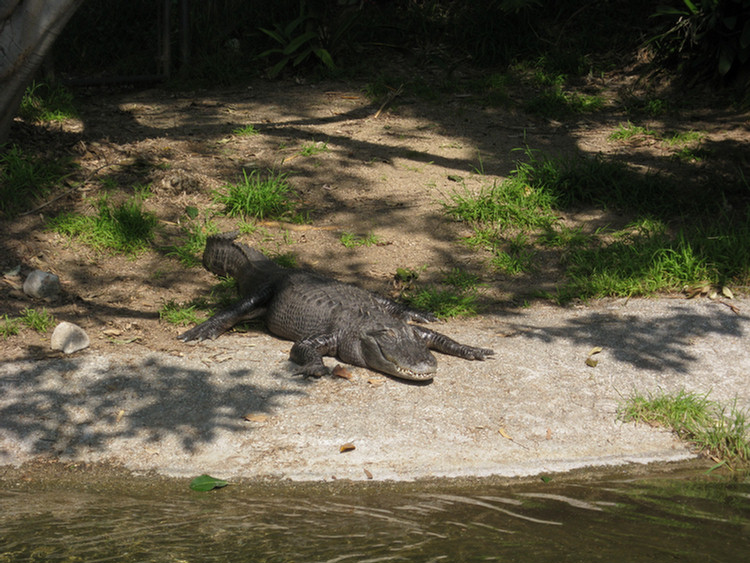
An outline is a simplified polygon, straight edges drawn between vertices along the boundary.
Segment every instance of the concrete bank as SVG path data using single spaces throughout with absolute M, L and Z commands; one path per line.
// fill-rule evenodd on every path
M 740 315 L 724 304 L 704 299 L 609 300 L 578 308 L 542 306 L 441 325 L 439 330 L 463 342 L 496 349 L 497 357 L 482 364 L 439 355 L 438 375 L 430 385 L 415 385 L 350 366 L 351 378 L 304 379 L 290 375 L 287 358 L 291 344 L 264 333 L 226 335 L 213 342 L 184 346 L 180 356 L 152 352 L 136 343 L 104 355 L 84 351 L 61 359 L 12 362 L 0 366 L 0 465 L 16 465 L 46 457 L 65 461 L 114 462 L 136 472 L 152 470 L 168 476 L 192 476 L 204 473 L 226 478 L 286 478 L 297 480 L 353 479 L 398 480 L 447 476 L 526 476 L 585 467 L 686 459 L 692 454 L 667 431 L 617 421 L 616 405 L 633 391 L 693 391 L 746 408 L 750 407 L 750 300 L 732 300 Z M 585 363 L 593 347 L 601 347 L 595 368 Z

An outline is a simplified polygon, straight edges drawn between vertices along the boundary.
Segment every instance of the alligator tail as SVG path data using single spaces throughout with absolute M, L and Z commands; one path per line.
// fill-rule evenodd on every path
M 239 235 L 237 231 L 208 236 L 203 256 L 203 265 L 209 271 L 220 276 L 232 276 L 242 285 L 254 284 L 280 273 L 283 269 L 260 252 L 233 240 Z

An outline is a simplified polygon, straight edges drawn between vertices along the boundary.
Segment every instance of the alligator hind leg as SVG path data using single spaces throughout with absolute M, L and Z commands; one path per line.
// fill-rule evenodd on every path
M 184 342 L 194 341 L 202 341 L 208 339 L 215 339 L 222 334 L 230 329 L 239 322 L 255 318 L 264 314 L 267 309 L 258 307 L 259 303 L 265 301 L 264 295 L 258 294 L 241 300 L 229 307 L 219 312 L 204 322 L 192 328 L 177 337 Z
M 490 349 L 474 347 L 462 344 L 442 334 L 424 327 L 416 325 L 411 325 L 416 334 L 421 338 L 429 348 L 439 352 L 469 360 L 485 360 L 487 356 L 494 356 L 494 350 Z

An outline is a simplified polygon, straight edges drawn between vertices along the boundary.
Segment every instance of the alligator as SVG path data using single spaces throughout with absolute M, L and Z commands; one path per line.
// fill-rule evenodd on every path
M 334 356 L 346 363 L 367 368 L 403 379 L 419 381 L 431 381 L 436 371 L 437 361 L 430 349 L 469 360 L 482 360 L 494 354 L 494 350 L 463 345 L 442 334 L 411 322 L 425 323 L 436 321 L 435 316 L 362 289 L 310 271 L 280 266 L 258 251 L 236 241 L 237 231 L 208 237 L 203 256 L 203 265 L 209 271 L 220 276 L 231 276 L 237 281 L 240 300 L 177 337 L 184 342 L 215 339 L 239 322 L 262 317 L 270 333 L 294 341 L 289 359 L 300 367 L 296 374 L 319 377 L 330 373 L 323 361 L 323 356 Z

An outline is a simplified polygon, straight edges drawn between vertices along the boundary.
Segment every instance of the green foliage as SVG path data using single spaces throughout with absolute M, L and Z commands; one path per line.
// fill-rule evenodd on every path
M 237 128 L 233 130 L 233 134 L 240 136 L 254 136 L 260 134 L 260 133 L 254 125 L 250 124 L 242 127 Z
M 412 306 L 419 309 L 431 312 L 437 317 L 443 319 L 457 317 L 475 316 L 478 311 L 477 301 L 479 280 L 477 276 L 461 269 L 456 268 L 444 275 L 441 286 L 431 286 L 415 291 L 406 292 L 402 297 Z M 407 276 L 414 270 L 404 271 Z
M 63 121 L 77 115 L 76 111 L 73 105 L 73 94 L 62 85 L 51 86 L 43 83 L 32 82 L 27 88 L 22 99 L 19 113 L 22 118 L 29 121 Z
M 196 222 L 187 224 L 183 229 L 186 238 L 182 244 L 172 246 L 167 251 L 167 255 L 176 257 L 183 266 L 188 267 L 196 267 L 201 266 L 202 262 L 201 258 L 203 250 L 205 247 L 207 237 L 218 232 L 218 228 L 214 225 L 209 223 L 205 228 Z
M 327 143 L 323 142 L 313 142 L 303 145 L 299 155 L 306 156 L 312 156 L 329 151 Z
M 575 297 L 583 298 L 613 296 L 647 295 L 659 292 L 680 290 L 684 287 L 708 282 L 721 287 L 728 283 L 747 284 L 750 278 L 750 217 L 744 223 L 733 224 L 728 221 L 714 221 L 704 225 L 695 224 L 670 237 L 665 228 L 641 227 L 634 232 L 624 232 L 610 244 L 575 248 L 568 252 L 566 281 L 559 289 L 558 300 L 565 302 Z
M 683 0 L 680 7 L 666 6 L 659 6 L 654 15 L 669 20 L 670 28 L 652 39 L 663 56 L 684 62 L 685 70 L 705 78 L 725 78 L 748 66 L 750 59 L 750 0 Z
M 20 319 L 20 322 L 29 328 L 37 332 L 44 334 L 50 329 L 55 322 L 55 317 L 44 308 L 37 310 L 33 308 L 25 308 L 22 312 Z
M 346 44 L 346 37 L 359 15 L 359 9 L 346 11 L 340 4 L 336 17 L 327 18 L 321 13 L 315 13 L 304 0 L 300 0 L 298 16 L 284 25 L 275 24 L 273 29 L 260 27 L 259 30 L 278 43 L 279 47 L 269 49 L 259 54 L 258 58 L 275 58 L 279 60 L 267 71 L 271 78 L 275 77 L 289 65 L 296 68 L 314 57 L 320 63 L 332 70 L 337 69 L 332 56 Z
M 620 420 L 641 422 L 670 428 L 681 438 L 691 443 L 701 452 L 729 463 L 746 466 L 750 459 L 750 428 L 747 417 L 747 412 L 739 410 L 735 406 L 727 407 L 708 399 L 708 395 L 700 395 L 682 390 L 674 394 L 661 392 L 645 396 L 636 392 L 617 409 Z
M 5 339 L 18 334 L 20 327 L 21 320 L 17 318 L 11 318 L 6 314 L 0 318 L 0 335 Z
M 223 189 L 225 193 L 219 192 L 214 193 L 214 201 L 224 206 L 225 212 L 230 216 L 250 217 L 258 219 L 283 219 L 300 220 L 300 216 L 295 213 L 295 205 L 291 198 L 293 194 L 293 189 L 287 181 L 287 174 L 269 171 L 265 178 L 260 176 L 257 170 L 253 170 L 249 175 L 243 169 L 243 177 L 239 183 L 226 185 Z
M 28 155 L 17 145 L 11 145 L 0 157 L 0 214 L 14 216 L 27 208 L 33 202 L 47 196 L 53 187 L 62 179 L 63 163 L 59 160 L 39 158 Z
M 105 197 L 99 201 L 97 215 L 64 214 L 49 221 L 50 228 L 61 234 L 76 238 L 97 249 L 105 249 L 134 256 L 148 249 L 151 245 L 158 220 L 155 213 L 144 211 L 140 198 L 132 198 L 115 207 L 109 205 Z
M 552 211 L 554 200 L 548 193 L 529 184 L 528 168 L 520 164 L 509 178 L 499 184 L 495 182 L 489 186 L 483 186 L 478 194 L 474 194 L 464 186 L 462 191 L 454 191 L 450 196 L 450 202 L 442 202 L 443 208 L 448 215 L 458 220 L 476 224 L 481 223 L 491 223 L 501 230 L 511 227 L 523 229 L 528 228 L 545 228 L 556 221 Z
M 191 305 L 179 304 L 173 300 L 164 303 L 159 310 L 159 318 L 174 325 L 183 326 L 200 323 L 207 319 L 205 316 L 198 313 L 198 305 L 194 304 Z
M 341 243 L 347 248 L 354 248 L 363 246 L 367 247 L 381 244 L 382 240 L 373 233 L 369 233 L 363 237 L 350 232 L 343 232 L 340 238 Z

